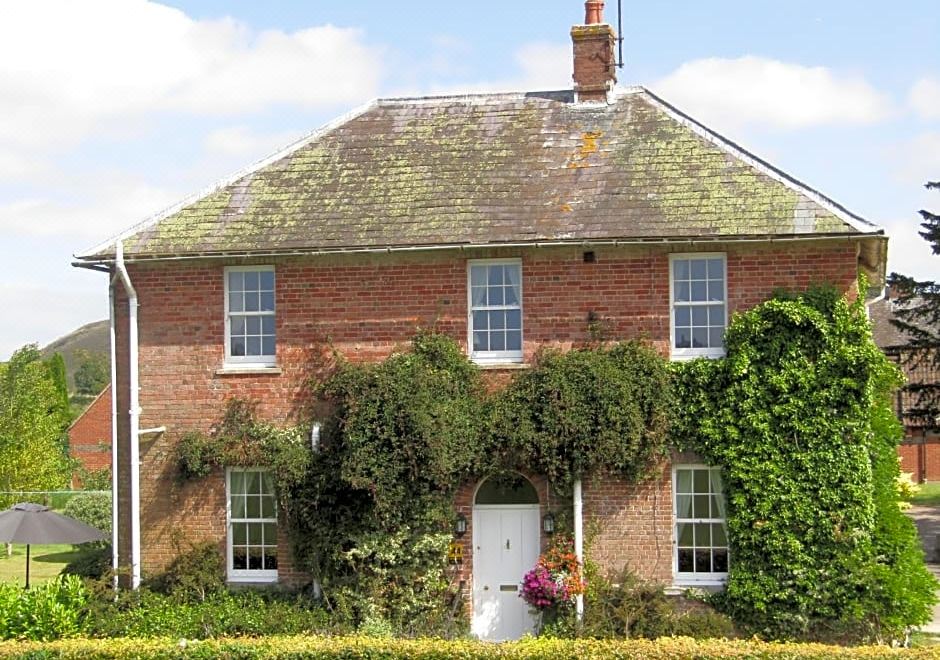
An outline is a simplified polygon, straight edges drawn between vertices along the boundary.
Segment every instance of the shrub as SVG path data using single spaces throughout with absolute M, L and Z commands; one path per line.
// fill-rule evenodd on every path
M 0 639 L 50 640 L 78 635 L 82 631 L 81 616 L 88 594 L 80 579 L 75 576 L 60 576 L 50 582 L 27 589 L 23 589 L 14 584 L 0 583 Z
M 110 493 L 98 492 L 82 492 L 70 498 L 63 510 L 63 514 L 87 524 L 101 531 L 109 538 L 112 530 L 111 499 Z M 107 540 L 91 542 L 85 545 L 96 547 L 103 547 L 109 544 Z
M 209 541 L 192 545 L 188 551 L 180 552 L 179 541 L 176 541 L 177 555 L 163 572 L 148 581 L 148 587 L 159 593 L 172 596 L 179 602 L 203 601 L 211 594 L 223 591 L 226 586 L 222 556 L 216 543 Z
M 95 579 L 100 579 L 106 575 L 112 566 L 112 549 L 110 545 L 86 550 L 77 558 L 68 563 L 61 571 L 60 575 L 74 575 L 82 578 Z

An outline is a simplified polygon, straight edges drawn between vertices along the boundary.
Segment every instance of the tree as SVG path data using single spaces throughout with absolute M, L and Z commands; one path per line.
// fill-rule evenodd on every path
M 75 352 L 79 360 L 79 365 L 74 375 L 74 379 L 77 393 L 81 395 L 96 396 L 103 390 L 110 380 L 110 372 L 107 355 L 82 349 Z
M 27 345 L 13 354 L 9 362 L 0 367 L 0 491 L 37 491 L 61 488 L 67 484 L 71 474 L 71 463 L 60 440 L 63 431 L 68 422 L 67 413 L 63 416 L 61 396 L 49 365 L 43 362 L 36 345 Z M 0 505 L 7 506 L 14 497 L 0 493 Z
M 896 292 L 897 300 L 893 324 L 910 338 L 901 359 L 908 373 L 940 373 L 940 282 L 932 280 L 919 281 L 909 276 L 893 273 L 889 276 L 889 283 Z M 935 429 L 940 427 L 940 383 L 937 378 L 915 378 L 904 387 L 909 403 L 902 415 L 912 423 Z M 940 255 L 940 215 L 924 209 L 918 211 L 923 219 L 920 235 L 929 242 L 935 255 Z M 924 184 L 927 189 L 940 190 L 940 180 Z

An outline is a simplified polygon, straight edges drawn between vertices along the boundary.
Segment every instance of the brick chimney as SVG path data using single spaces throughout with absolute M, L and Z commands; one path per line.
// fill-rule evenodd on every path
M 586 0 L 585 5 L 585 24 L 572 26 L 571 35 L 573 44 L 574 66 L 573 80 L 576 102 L 606 102 L 616 80 L 616 62 L 614 54 L 615 34 L 611 25 L 603 22 L 604 0 Z

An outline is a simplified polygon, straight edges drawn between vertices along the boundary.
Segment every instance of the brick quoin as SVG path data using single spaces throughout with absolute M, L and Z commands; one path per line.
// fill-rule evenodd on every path
M 129 264 L 130 275 L 139 295 L 141 428 L 166 426 L 166 433 L 141 437 L 141 526 L 143 575 L 155 574 L 190 544 L 209 540 L 225 551 L 225 475 L 220 470 L 197 482 L 180 483 L 173 458 L 176 441 L 188 431 L 209 431 L 222 415 L 226 401 L 236 396 L 254 400 L 262 417 L 281 426 L 309 419 L 309 383 L 329 371 L 335 351 L 354 362 L 373 362 L 407 347 L 417 328 L 432 328 L 467 345 L 467 261 L 474 258 L 522 258 L 524 360 L 531 361 L 539 348 L 548 345 L 566 349 L 589 340 L 588 314 L 603 319 L 611 340 L 646 339 L 666 356 L 669 346 L 669 253 L 683 252 L 724 252 L 727 256 L 728 311 L 744 310 L 765 300 L 777 289 L 801 290 L 813 284 L 829 283 L 851 296 L 855 295 L 858 250 L 852 241 L 836 240 L 661 246 L 592 247 L 597 261 L 585 264 L 581 248 L 484 249 L 383 254 Z M 646 481 L 635 483 L 595 476 L 584 481 L 585 518 L 594 535 L 593 552 L 603 566 L 615 570 L 627 565 L 643 578 L 669 584 L 672 578 L 672 487 L 668 462 Z M 274 264 L 276 273 L 277 373 L 224 373 L 224 266 Z M 120 558 L 127 563 L 129 535 L 127 301 L 119 286 L 116 293 L 119 443 Z M 297 584 L 307 579 L 293 567 L 283 525 L 279 545 L 280 583 Z M 472 565 L 472 528 L 463 539 L 464 563 L 454 571 L 469 590 Z M 471 523 L 474 483 L 465 485 L 456 499 L 457 508 Z M 514 372 L 488 369 L 485 374 L 492 388 L 503 386 Z M 535 475 L 531 475 L 545 508 L 549 487 Z M 553 507 L 571 506 L 552 500 Z

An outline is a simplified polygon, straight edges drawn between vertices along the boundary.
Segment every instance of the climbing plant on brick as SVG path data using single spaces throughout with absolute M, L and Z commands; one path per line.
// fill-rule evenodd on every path
M 727 520 L 732 547 L 732 563 L 727 589 L 714 600 L 739 624 L 766 637 L 826 637 L 862 639 L 898 639 L 906 627 L 928 621 L 933 598 L 933 581 L 924 567 L 912 525 L 899 513 L 894 481 L 899 471 L 896 456 L 897 426 L 891 424 L 887 396 L 899 381 L 898 371 L 873 344 L 862 302 L 851 304 L 832 291 L 816 289 L 799 296 L 779 297 L 733 318 L 726 335 L 727 359 L 676 364 L 677 417 L 672 431 L 677 443 L 698 452 L 707 462 L 721 467 L 728 501 Z

